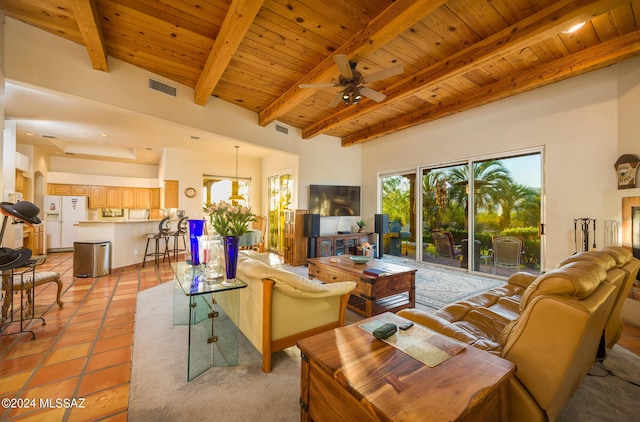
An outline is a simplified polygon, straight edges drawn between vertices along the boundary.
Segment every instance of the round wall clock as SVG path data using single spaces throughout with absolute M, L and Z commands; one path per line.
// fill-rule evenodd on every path
M 188 198 L 192 198 L 196 196 L 196 192 L 197 193 L 195 189 L 191 187 L 185 189 L 185 194 Z
M 636 183 L 636 177 L 637 169 L 640 163 L 640 160 L 634 155 L 628 154 L 624 154 L 616 161 L 615 166 L 617 177 L 618 189 L 634 188 Z

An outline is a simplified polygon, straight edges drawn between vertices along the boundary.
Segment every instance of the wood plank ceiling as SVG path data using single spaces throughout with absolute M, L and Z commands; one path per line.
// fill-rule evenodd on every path
M 251 0 L 0 0 L 6 15 L 87 47 L 88 65 L 99 71 L 108 71 L 109 55 L 195 89 L 194 102 L 203 106 L 212 95 L 258 113 L 261 126 L 277 120 L 301 129 L 304 139 L 323 134 L 340 137 L 344 146 L 365 142 L 396 131 L 476 107 L 622 61 L 640 53 L 640 0 L 559 0 Z M 341 88 L 301 89 L 299 83 L 326 83 L 338 80 L 339 72 L 332 55 L 345 54 L 365 76 L 400 63 L 404 73 L 366 85 L 388 96 L 379 103 L 366 98 L 357 105 L 327 106 Z M 587 24 L 573 34 L 562 32 L 581 21 Z

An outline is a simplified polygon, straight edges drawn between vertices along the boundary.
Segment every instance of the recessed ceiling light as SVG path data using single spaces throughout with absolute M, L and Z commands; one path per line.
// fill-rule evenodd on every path
M 581 22 L 579 23 L 574 25 L 568 29 L 564 31 L 561 32 L 567 34 L 573 33 L 577 31 L 581 28 L 587 23 L 585 22 Z
M 34 134 L 30 132 L 26 132 L 25 135 L 28 136 L 34 136 Z
M 99 136 L 103 137 L 108 138 L 110 137 L 110 135 L 106 133 L 103 133 Z

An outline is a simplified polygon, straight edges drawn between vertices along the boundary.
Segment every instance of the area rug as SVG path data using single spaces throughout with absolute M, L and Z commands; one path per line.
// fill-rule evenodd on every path
M 498 286 L 505 285 L 505 280 L 473 274 L 463 270 L 451 269 L 441 266 L 398 257 L 384 256 L 383 261 L 418 269 L 416 275 L 416 303 L 437 310 L 447 305 Z M 309 269 L 305 266 L 293 267 L 282 263 L 281 267 L 287 270 L 306 277 Z
M 483 276 L 461 270 L 454 269 L 399 257 L 385 256 L 381 260 L 417 269 L 416 276 L 416 302 L 430 308 L 439 309 L 450 304 L 498 286 L 504 285 L 506 281 L 496 278 Z
M 172 283 L 165 284 L 140 292 L 138 296 L 128 417 L 128 421 L 208 421 L 225 422 L 258 420 L 268 422 L 300 420 L 299 394 L 300 388 L 300 351 L 295 347 L 273 354 L 273 372 L 265 375 L 261 370 L 261 356 L 244 337 L 240 336 L 239 366 L 212 368 L 190 382 L 186 382 L 187 326 L 172 326 Z M 597 376 L 588 376 L 564 409 L 559 422 L 639 421 L 637 399 L 640 389 L 622 379 L 640 382 L 640 357 L 616 345 L 605 362 L 606 367 L 618 376 L 610 375 L 597 365 L 590 371 Z
M 300 354 L 295 347 L 273 355 L 272 372 L 268 374 L 263 373 L 261 367 L 262 357 L 244 336 L 240 334 L 239 365 L 230 367 L 214 367 L 187 383 L 187 364 L 188 326 L 172 326 L 173 283 L 169 282 L 138 293 L 135 329 L 128 417 L 128 421 L 239 421 L 299 421 Z

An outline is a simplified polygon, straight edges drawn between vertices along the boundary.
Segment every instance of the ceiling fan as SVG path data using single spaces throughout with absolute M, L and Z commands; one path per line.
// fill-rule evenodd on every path
M 386 95 L 362 85 L 380 80 L 403 73 L 403 69 L 401 65 L 396 65 L 371 74 L 367 76 L 361 74 L 356 68 L 357 63 L 349 61 L 346 55 L 342 54 L 335 54 L 334 59 L 340 72 L 339 78 L 337 82 L 312 84 L 300 84 L 299 88 L 315 88 L 344 87 L 329 104 L 330 107 L 336 107 L 341 100 L 346 104 L 358 104 L 363 96 L 367 97 L 377 102 L 383 101 L 386 97 Z

